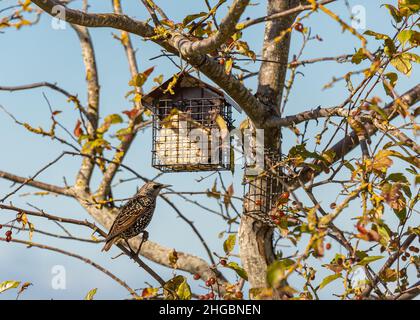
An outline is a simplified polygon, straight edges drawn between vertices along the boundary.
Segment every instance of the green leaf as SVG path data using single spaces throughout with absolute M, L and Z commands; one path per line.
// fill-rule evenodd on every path
M 223 245 L 224 250 L 227 255 L 229 255 L 233 250 L 235 246 L 236 242 L 236 234 L 230 234 L 226 240 L 225 241 Z
M 321 289 L 328 285 L 330 283 L 337 279 L 342 277 L 340 273 L 336 274 L 335 274 L 325 277 L 327 278 L 324 278 L 320 285 L 319 284 L 318 289 Z
M 352 57 L 352 58 L 351 62 L 355 64 L 360 64 L 363 60 L 367 59 L 367 56 L 363 48 L 360 48 Z
M 395 21 L 396 22 L 398 23 L 402 21 L 402 17 L 400 13 L 397 8 L 392 5 L 388 4 L 383 5 L 387 8 Z
M 398 80 L 398 77 L 397 73 L 391 72 L 384 74 L 384 77 L 389 81 L 389 85 L 393 88 L 394 88 Z M 383 85 L 385 91 L 389 96 L 393 97 L 392 93 L 388 86 L 384 85 L 386 84 L 384 82 Z M 381 107 L 382 113 L 384 113 L 383 109 Z M 387 119 L 386 113 L 384 119 Z
M 391 63 L 397 70 L 406 75 L 409 76 L 411 75 L 412 68 L 411 61 L 406 54 L 403 54 L 396 57 L 390 61 Z
M 358 265 L 365 266 L 372 262 L 379 260 L 383 258 L 383 256 L 366 256 L 368 257 L 364 257 L 358 264 Z
M 284 278 L 285 274 L 289 268 L 295 264 L 295 261 L 291 259 L 283 259 L 273 262 L 269 267 L 268 266 L 266 278 L 267 276 L 267 283 L 272 287 L 276 287 Z
M 128 84 L 131 86 L 138 87 L 142 87 L 143 85 L 146 81 L 151 73 L 153 72 L 154 68 L 155 67 L 152 67 L 148 69 L 141 73 L 136 74 L 129 82 Z
M 387 177 L 387 181 L 388 180 L 395 182 L 401 182 L 408 183 L 408 181 L 406 177 L 401 173 L 392 173 Z
M 97 291 L 97 288 L 93 288 L 95 289 L 91 289 L 87 294 L 84 299 L 85 300 L 93 300 L 94 297 Z
M 187 300 L 191 299 L 191 291 L 189 286 L 186 281 L 186 278 L 180 275 L 178 275 L 168 281 L 164 286 L 165 292 L 165 296 L 169 299 L 173 299 L 177 298 L 183 300 Z M 176 296 L 173 295 L 176 294 Z
M 201 13 L 193 14 L 189 15 L 185 17 L 182 24 L 184 25 L 182 26 L 186 26 L 190 23 L 196 19 L 204 16 L 208 14 L 205 12 L 199 12 Z
M 387 35 L 375 32 L 371 30 L 368 30 L 364 32 L 364 34 L 369 36 L 373 36 L 378 40 L 383 40 L 391 38 Z
M 409 42 L 414 33 L 414 31 L 412 30 L 404 30 L 400 32 L 397 37 L 400 42 L 404 48 L 408 41 Z
M 5 281 L 1 283 L 0 284 L 0 293 L 4 293 L 3 292 L 13 288 L 17 288 L 19 286 L 20 282 L 18 281 L 14 281 L 8 280 L 10 281 Z
M 115 124 L 122 123 L 123 121 L 122 117 L 120 115 L 116 114 L 112 114 L 107 116 L 106 116 L 104 120 L 107 123 L 111 124 Z
M 235 262 L 229 262 L 226 266 L 226 267 L 231 269 L 235 271 L 238 275 L 239 276 L 245 280 L 248 280 L 248 276 L 245 270 L 241 267 Z
M 179 299 L 184 300 L 190 300 L 192 295 L 190 287 L 186 281 L 186 278 L 184 278 L 184 281 L 178 286 L 177 291 L 176 291 L 179 298 Z
M 245 24 L 243 23 L 238 23 L 235 28 L 237 30 L 242 30 L 245 26 Z
M 397 280 L 398 276 L 397 277 L 397 272 L 395 269 L 387 268 L 381 272 L 380 275 L 381 279 L 386 282 L 394 282 Z

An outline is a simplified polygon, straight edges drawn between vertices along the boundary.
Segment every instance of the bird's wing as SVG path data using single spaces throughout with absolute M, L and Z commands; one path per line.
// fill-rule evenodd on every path
M 108 241 L 125 231 L 132 226 L 137 219 L 146 211 L 150 209 L 151 204 L 146 197 L 138 199 L 132 199 L 127 202 L 122 208 L 121 206 L 120 212 L 117 216 L 112 226 L 106 239 Z M 140 204 L 136 204 L 136 202 L 140 202 Z

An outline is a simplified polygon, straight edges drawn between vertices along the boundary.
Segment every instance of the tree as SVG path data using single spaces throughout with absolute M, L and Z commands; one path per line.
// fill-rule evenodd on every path
M 141 256 L 163 265 L 190 273 L 206 281 L 208 287 L 220 289 L 200 298 L 223 297 L 229 299 L 240 299 L 245 281 L 250 285 L 249 298 L 283 299 L 294 296 L 303 299 L 318 298 L 318 292 L 331 282 L 341 278 L 344 290 L 339 297 L 346 298 L 413 299 L 419 292 L 419 283 L 414 280 L 409 271 L 419 267 L 418 249 L 414 244 L 420 232 L 416 222 L 419 175 L 419 146 L 415 143 L 420 85 L 415 85 L 403 94 L 398 93 L 396 87 L 400 76 L 410 75 L 419 58 L 413 51 L 418 46 L 419 34 L 415 29 L 418 22 L 419 1 L 399 0 L 396 5 L 385 4 L 396 31 L 389 35 L 369 30 L 362 34 L 332 10 L 335 0 L 268 0 L 264 17 L 243 19 L 244 11 L 253 4 L 248 0 L 221 0 L 214 4 L 206 0 L 207 11 L 188 15 L 181 21 L 174 21 L 153 0 L 141 1 L 151 18 L 146 21 L 140 21 L 123 14 L 120 0 L 112 0 L 114 13 L 90 13 L 87 0 L 81 10 L 69 8 L 69 1 L 34 0 L 16 3 L 17 10 L 1 19 L 0 28 L 22 27 L 33 24 L 25 16 L 53 15 L 69 23 L 79 36 L 86 72 L 87 94 L 86 103 L 55 84 L 44 82 L 0 89 L 12 91 L 46 87 L 64 94 L 75 106 L 80 117 L 70 135 L 74 141 L 68 141 L 57 135 L 57 129 L 62 128 L 58 112 L 51 108 L 52 127 L 48 130 L 14 120 L 33 133 L 50 138 L 63 144 L 66 148 L 60 156 L 28 179 L 2 170 L 0 176 L 19 185 L 1 199 L 0 209 L 18 212 L 16 221 L 32 230 L 27 217 L 32 215 L 91 228 L 103 237 L 105 232 L 93 223 L 66 219 L 37 210 L 29 210 L 5 204 L 6 200 L 15 195 L 24 186 L 30 186 L 46 192 L 72 198 L 80 204 L 95 221 L 108 230 L 118 209 L 114 205 L 112 183 L 119 170 L 127 171 L 139 179 L 148 180 L 123 162 L 140 131 L 150 124 L 150 113 L 141 103 L 143 87 L 154 69 L 139 71 L 131 38 L 140 37 L 163 49 L 165 56 L 176 56 L 225 91 L 244 111 L 252 127 L 264 130 L 264 146 L 268 154 L 282 155 L 278 161 L 267 166 L 260 176 L 275 175 L 281 182 L 278 205 L 270 214 L 241 214 L 236 218 L 228 217 L 229 230 L 234 231 L 224 242 L 225 255 L 213 264 L 213 254 L 206 245 L 210 261 L 148 241 L 142 247 Z M 100 89 L 96 57 L 89 29 L 106 27 L 122 33 L 118 37 L 126 53 L 132 80 L 133 109 L 105 116 L 101 115 Z M 325 62 L 346 63 L 362 67 L 332 80 L 330 86 L 344 80 L 349 93 L 334 107 L 321 107 L 286 116 L 284 111 L 297 78 L 306 65 Z M 312 36 L 304 22 L 323 14 L 337 23 L 337 29 L 354 36 L 358 43 L 355 52 L 331 57 L 301 59 L 308 42 L 323 40 L 320 35 Z M 163 294 L 169 298 L 190 299 L 191 293 L 185 277 L 179 275 L 171 279 L 163 279 L 138 257 L 132 257 L 137 264 L 151 274 L 160 285 L 142 290 L 145 298 Z M 74 184 L 62 187 L 38 180 L 36 176 L 69 155 L 82 159 Z M 330 238 L 347 250 L 345 254 L 337 253 L 333 260 L 322 266 L 333 273 L 321 280 L 317 279 L 314 260 L 322 258 L 331 247 Z M 225 205 L 226 212 L 233 210 L 234 192 L 222 182 L 222 191 L 215 186 L 206 193 Z M 255 45 L 241 38 L 255 26 L 265 22 L 265 30 L 262 48 L 253 49 Z M 337 187 L 337 201 L 327 208 L 318 190 L 333 185 Z M 298 142 L 288 151 L 281 147 L 286 128 L 292 129 Z M 288 257 L 283 256 L 277 245 L 279 239 L 291 241 L 297 252 Z M 293 33 L 302 37 L 302 50 L 290 59 L 289 50 Z M 166 195 L 161 196 L 189 225 L 206 244 L 199 232 Z M 235 270 L 241 278 L 236 284 L 223 275 L 224 266 Z M 359 268 L 366 275 L 366 283 L 360 286 L 352 282 L 352 277 Z M 60 249 L 8 237 L 0 240 L 24 243 L 60 252 Z M 244 80 L 255 76 L 259 77 L 255 94 L 245 85 Z M 115 139 L 111 142 L 109 132 L 111 126 L 125 122 L 126 126 L 115 133 Z M 347 227 L 353 217 L 355 226 L 347 231 L 336 222 L 347 215 Z M 136 291 L 108 271 L 96 265 L 136 296 Z M 91 179 L 95 169 L 102 174 L 99 185 L 95 190 Z M 359 211 L 351 218 L 347 208 L 353 202 L 359 202 Z M 293 275 L 305 280 L 301 288 L 295 288 L 290 279 Z M 244 62 L 252 61 L 260 68 L 257 72 L 247 71 Z M 239 247 L 239 264 L 231 258 L 236 241 Z M 307 127 L 321 121 L 325 124 L 308 135 Z M 257 201 L 251 187 L 244 201 Z M 401 126 L 390 123 L 397 118 L 405 119 Z M 376 269 L 369 264 L 381 259 L 382 265 Z M 130 256 L 129 250 L 120 243 L 119 250 Z M 139 238 L 130 243 L 134 249 L 140 244 Z M 227 11 L 222 19 L 218 19 L 220 10 Z M 398 163 L 404 163 L 405 170 L 399 170 Z M 387 95 L 392 102 L 382 103 Z M 396 215 L 398 223 L 390 222 Z

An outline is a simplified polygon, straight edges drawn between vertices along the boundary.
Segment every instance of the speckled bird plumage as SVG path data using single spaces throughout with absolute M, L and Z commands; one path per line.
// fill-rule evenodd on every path
M 121 239 L 128 240 L 136 236 L 145 231 L 145 229 L 149 224 L 153 216 L 155 210 L 157 197 L 162 189 L 166 186 L 156 182 L 147 182 L 136 194 L 136 195 L 120 208 L 119 212 L 112 226 L 106 239 L 106 243 L 102 250 L 103 251 L 108 251 L 112 245 Z

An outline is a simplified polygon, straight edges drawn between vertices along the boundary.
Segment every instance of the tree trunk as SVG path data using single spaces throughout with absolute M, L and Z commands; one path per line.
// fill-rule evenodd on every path
M 264 43 L 262 53 L 263 62 L 260 69 L 258 90 L 256 95 L 259 100 L 267 106 L 267 116 L 275 114 L 280 115 L 280 107 L 286 75 L 290 42 L 290 33 L 285 36 L 282 41 L 278 42 L 272 41 L 284 31 L 291 26 L 296 16 L 292 16 L 281 19 L 267 22 L 265 28 Z M 274 253 L 272 243 L 273 229 L 264 225 L 253 218 L 244 214 L 241 220 L 238 236 L 239 236 L 240 256 L 243 266 L 248 275 L 250 286 L 252 288 L 267 288 L 266 276 L 267 266 L 274 261 Z M 281 150 L 281 133 L 280 129 L 271 129 L 265 131 L 264 140 L 265 154 L 270 153 L 279 154 Z M 298 4 L 298 0 L 268 0 L 267 15 L 286 10 Z M 250 187 L 248 198 L 251 202 L 257 200 L 252 198 L 255 193 L 254 187 Z M 280 296 L 276 294 L 272 298 L 279 298 Z

